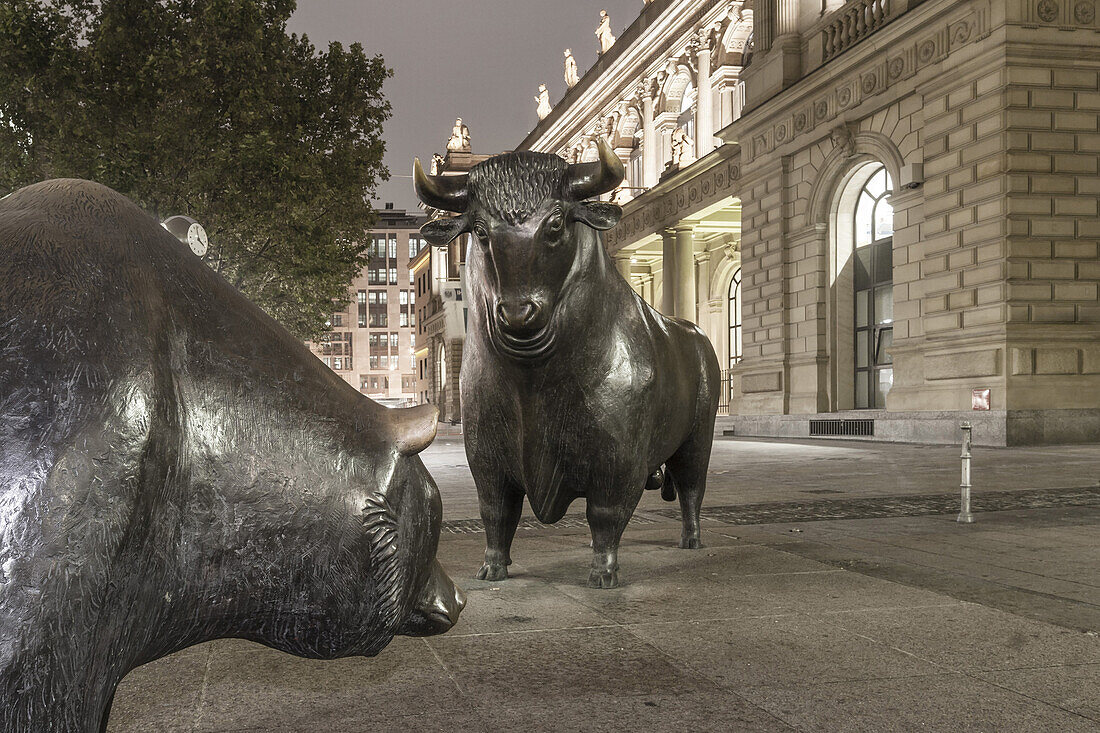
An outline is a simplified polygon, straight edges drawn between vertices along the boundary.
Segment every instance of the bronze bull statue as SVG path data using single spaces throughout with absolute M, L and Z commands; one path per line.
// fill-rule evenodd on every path
M 623 532 L 646 487 L 661 488 L 665 499 L 679 498 L 683 525 L 680 547 L 700 547 L 699 518 L 719 396 L 720 370 L 711 343 L 692 323 L 659 314 L 634 293 L 603 247 L 599 232 L 615 226 L 621 215 L 620 206 L 588 199 L 611 190 L 623 179 L 623 166 L 604 140 L 599 143 L 599 162 L 568 165 L 557 155 L 529 152 L 508 153 L 480 162 L 466 175 L 428 176 L 416 160 L 413 175 L 418 196 L 429 206 L 459 215 L 430 221 L 420 230 L 429 242 L 440 247 L 466 231 L 473 235 L 465 263 L 469 324 L 460 377 L 466 452 L 477 488 L 488 544 L 478 579 L 506 579 L 511 545 L 526 495 L 536 517 L 545 524 L 560 520 L 573 500 L 584 497 L 594 553 L 588 585 L 605 589 L 618 585 L 617 549 Z
M 54 180 L 21 189 L 0 203 L 0 732 L 103 731 L 117 684 L 134 667 L 194 644 L 222 637 L 244 638 L 304 657 L 374 656 L 397 634 L 424 635 L 444 632 L 454 624 L 465 600 L 435 559 L 441 519 L 440 495 L 418 456 L 435 436 L 437 411 L 431 406 L 390 411 L 360 395 L 127 198 L 87 180 Z

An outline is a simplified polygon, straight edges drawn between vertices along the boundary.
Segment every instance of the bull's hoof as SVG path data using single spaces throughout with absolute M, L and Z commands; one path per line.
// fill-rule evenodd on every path
M 702 548 L 701 539 L 697 536 L 682 536 L 679 545 L 680 549 L 698 549 Z
M 587 586 L 591 588 L 608 589 L 618 587 L 619 583 L 617 571 L 613 570 L 597 569 L 592 569 L 587 582 Z
M 508 578 L 507 570 L 505 565 L 485 563 L 476 574 L 475 579 L 493 581 L 500 581 Z

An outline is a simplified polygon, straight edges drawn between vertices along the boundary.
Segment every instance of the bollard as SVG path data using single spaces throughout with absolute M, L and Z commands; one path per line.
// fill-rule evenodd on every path
M 974 519 L 971 510 L 971 461 L 972 427 L 969 422 L 963 422 L 960 426 L 963 432 L 963 438 L 961 456 L 961 510 L 956 520 L 960 523 L 973 523 Z

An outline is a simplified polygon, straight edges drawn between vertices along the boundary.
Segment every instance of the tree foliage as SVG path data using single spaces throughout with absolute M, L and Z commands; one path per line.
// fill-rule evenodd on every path
M 286 22 L 295 8 L 295 0 L 3 0 L 0 4 L 0 196 L 31 182 L 59 176 L 97 180 L 133 198 L 158 218 L 187 213 L 203 224 L 210 238 L 209 264 L 295 333 L 305 337 L 322 331 L 334 299 L 346 301 L 348 284 L 364 263 L 363 235 L 375 218 L 368 201 L 379 181 L 387 179 L 380 128 L 391 112 L 380 88 L 390 73 L 380 56 L 368 57 L 358 43 L 346 48 L 335 42 L 321 53 L 305 37 L 286 33 Z

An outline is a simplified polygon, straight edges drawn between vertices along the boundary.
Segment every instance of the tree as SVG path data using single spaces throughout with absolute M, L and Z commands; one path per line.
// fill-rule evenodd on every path
M 361 45 L 332 44 L 319 53 L 305 36 L 287 35 L 286 22 L 295 8 L 295 0 L 5 0 L 0 5 L 0 195 L 45 177 L 79 177 L 99 181 L 129 196 L 158 218 L 185 213 L 202 222 L 210 237 L 209 264 L 296 334 L 306 338 L 322 332 L 335 300 L 347 303 L 348 284 L 365 263 L 363 235 L 376 217 L 368 203 L 378 182 L 387 179 L 380 128 L 391 112 L 380 88 L 391 73 L 380 56 L 367 57 Z

